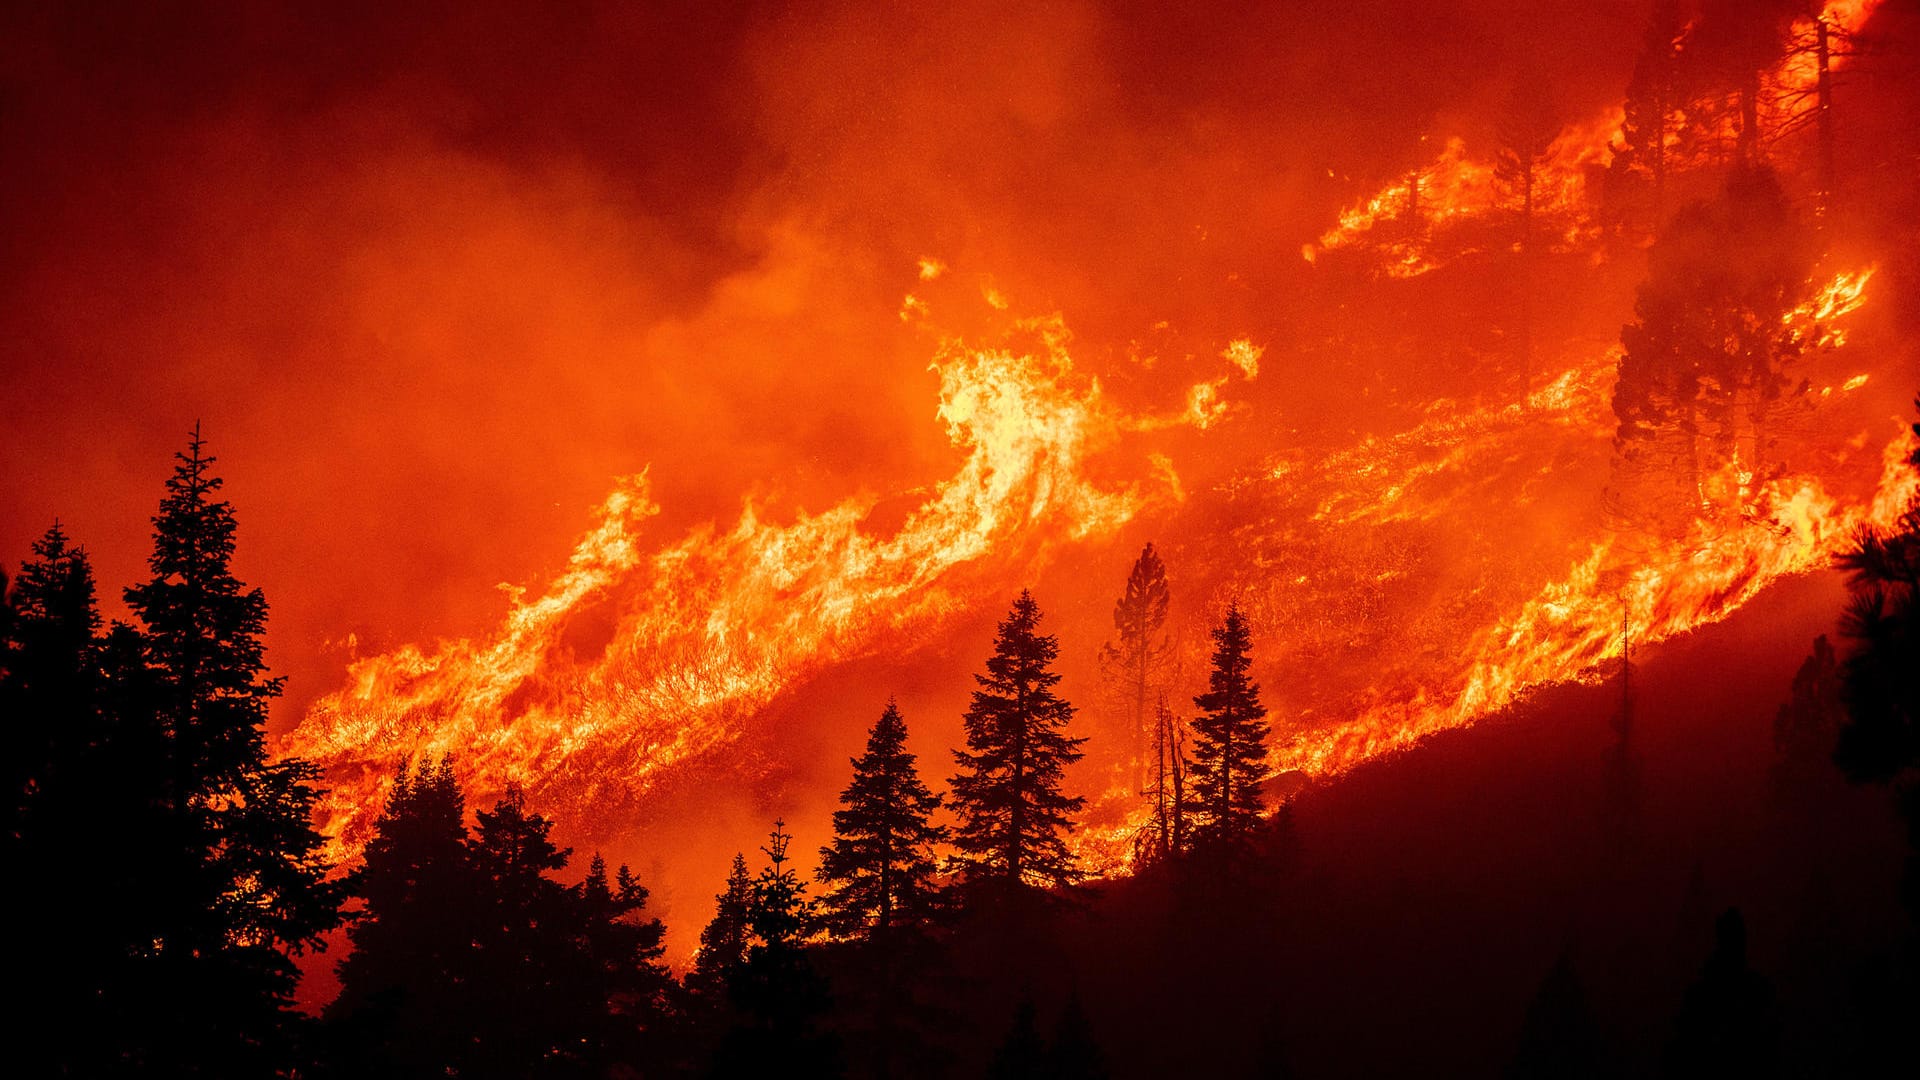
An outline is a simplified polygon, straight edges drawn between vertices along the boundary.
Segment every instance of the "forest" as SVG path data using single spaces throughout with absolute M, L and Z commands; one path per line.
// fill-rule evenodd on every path
M 562 28 L 504 9 L 429 47 L 455 15 L 352 14 L 388 36 L 288 60 L 330 22 L 308 13 L 234 20 L 218 73 L 173 70 L 230 11 L 183 8 L 178 38 L 109 11 L 21 16 L 0 93 L 3 141 L 39 154 L 1 222 L 23 259 L 1 275 L 9 410 L 0 621 L 11 1075 L 214 1077 L 1854 1077 L 1913 1072 L 1920 973 L 1920 395 L 1920 12 L 1895 0 L 1656 1 L 1583 17 L 1635 30 L 1563 72 L 1513 59 L 1530 44 L 1574 58 L 1571 13 L 1513 27 L 1506 4 L 1432 23 L 1387 3 L 1360 16 L 1377 85 L 1273 96 L 1319 75 L 1202 74 L 1240 35 L 1097 4 L 1014 33 L 934 15 L 580 13 Z M 588 299 L 618 246 L 643 234 L 665 315 L 596 339 L 638 302 Z M 127 213 L 58 209 L 75 240 L 28 212 L 107 161 L 141 175 Z M 495 101 L 465 49 L 549 72 L 597 27 L 618 45 L 581 51 L 579 80 Z M 945 34 L 1021 69 L 983 91 L 942 75 Z M 58 145 L 31 132 L 89 119 L 190 137 Z M 212 358 L 141 381 L 102 356 L 187 348 Z M 1447 35 L 1476 62 L 1500 33 L 1502 68 L 1441 79 Z M 656 109 L 658 129 L 632 144 L 611 87 Z M 916 232 L 918 179 L 966 205 Z M 614 226 L 623 199 L 687 211 Z M 238 199 L 203 186 L 206 163 L 230 165 Z M 711 236 L 757 230 L 767 250 L 731 252 Z M 1263 124 L 1314 132 L 1268 155 Z M 973 175 L 980 146 L 1025 163 Z M 590 172 L 634 172 L 616 198 Z M 102 432 L 135 408 L 139 436 Z

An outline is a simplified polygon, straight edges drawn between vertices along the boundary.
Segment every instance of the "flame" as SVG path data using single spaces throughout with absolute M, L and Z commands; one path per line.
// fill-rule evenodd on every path
M 1453 686 L 1423 689 L 1408 699 L 1378 706 L 1348 722 L 1299 738 L 1275 754 L 1276 767 L 1320 775 L 1339 772 L 1374 756 L 1407 748 L 1432 733 L 1458 727 L 1515 703 L 1529 690 L 1547 684 L 1602 677 L 1605 661 L 1620 657 L 1622 609 L 1630 621 L 1635 646 L 1655 643 L 1724 619 L 1777 579 L 1829 565 L 1863 525 L 1888 526 L 1920 492 L 1920 483 L 1906 462 L 1914 447 L 1910 437 L 1891 440 L 1884 451 L 1882 477 L 1870 505 L 1849 507 L 1828 494 L 1816 479 L 1803 478 L 1765 486 L 1771 516 L 1715 526 L 1703 522 L 1686 542 L 1649 557 L 1619 538 L 1601 542 L 1562 580 L 1552 583 L 1509 618 L 1475 636 L 1465 651 L 1472 661 L 1465 675 Z
M 829 664 L 918 640 L 976 600 L 982 567 L 993 565 L 992 582 L 1028 571 L 1055 542 L 1110 533 L 1158 495 L 1098 486 L 1085 476 L 1085 461 L 1109 447 L 1123 424 L 1094 381 L 1075 372 L 1058 317 L 1022 323 L 1040 344 L 1030 353 L 945 343 L 931 366 L 941 380 L 937 415 L 965 459 L 890 536 L 866 521 L 877 500 L 865 495 L 783 525 L 770 522 L 749 502 L 730 531 L 704 527 L 650 553 L 642 551 L 643 524 L 658 512 L 644 475 L 626 479 L 608 496 L 562 572 L 533 600 L 516 595 L 502 624 L 485 638 L 406 647 L 353 663 L 347 685 L 318 702 L 283 747 L 324 766 L 331 784 L 319 816 L 336 858 L 352 855 L 367 836 L 400 756 L 452 754 L 461 779 L 476 795 L 519 782 L 557 813 L 597 813 L 644 793 L 660 771 L 736 738 L 743 721 L 788 686 Z M 603 642 L 577 640 L 597 618 L 612 623 Z M 1168 461 L 1154 466 L 1178 486 Z
M 1314 264 L 1324 252 L 1367 245 L 1378 252 L 1380 271 L 1394 278 L 1413 278 L 1447 263 L 1434 253 L 1434 236 L 1503 212 L 1511 199 L 1498 182 L 1492 154 L 1474 155 L 1460 136 L 1450 136 L 1434 159 L 1348 208 L 1318 240 L 1302 247 L 1303 259 Z M 1598 202 L 1589 185 L 1610 164 L 1623 132 L 1624 107 L 1613 106 L 1566 125 L 1551 142 L 1536 167 L 1534 194 L 1535 217 L 1558 225 L 1556 250 L 1573 250 L 1594 236 L 1590 210 Z M 1818 23 L 1823 22 L 1841 39 L 1858 31 L 1880 6 L 1881 0 L 1829 0 L 1818 16 L 1801 16 L 1792 23 L 1789 52 L 1763 77 L 1761 131 L 1775 135 L 1793 131 L 1815 113 L 1818 64 L 1812 45 Z M 1700 166 L 1738 137 L 1738 109 L 1716 100 L 1677 110 L 1680 126 L 1718 125 L 1702 143 Z M 1849 64 L 1849 53 L 1837 43 L 1829 67 L 1838 71 Z M 1667 133 L 1670 149 L 1683 145 L 1683 134 L 1678 129 Z M 1690 22 L 1675 45 L 1683 49 L 1696 24 Z
M 1435 402 L 1405 431 L 1317 454 L 1301 450 L 1278 454 L 1225 492 L 1230 501 L 1255 506 L 1255 517 L 1230 532 L 1233 556 L 1252 569 L 1226 586 L 1254 622 L 1263 661 L 1284 675 L 1267 680 L 1279 738 L 1269 760 L 1275 771 L 1326 777 L 1512 706 L 1538 686 L 1600 679 L 1617 669 L 1624 611 L 1636 649 L 1724 619 L 1780 578 L 1827 566 L 1863 524 L 1886 525 L 1920 492 L 1920 480 L 1906 464 L 1912 438 L 1889 440 L 1869 497 L 1838 495 L 1812 466 L 1832 459 L 1810 451 L 1799 473 L 1760 481 L 1738 458 L 1709 483 L 1744 488 L 1744 512 L 1703 519 L 1680 541 L 1657 544 L 1635 534 L 1609 533 L 1565 544 L 1535 538 L 1535 553 L 1517 554 L 1522 536 L 1501 536 L 1483 568 L 1413 597 L 1393 591 L 1423 578 L 1433 565 L 1404 557 L 1404 548 L 1457 552 L 1485 539 L 1485 507 L 1525 505 L 1545 485 L 1566 486 L 1557 461 L 1604 461 L 1617 424 L 1609 406 L 1619 354 L 1609 349 L 1568 367 L 1521 405 Z M 1088 866 L 1107 873 L 1130 869 L 1146 812 L 1128 777 L 1094 798 L 1074 844 Z M 1872 269 L 1842 272 L 1815 288 L 1786 319 L 1794 335 L 1823 347 L 1841 344 L 1837 320 L 1863 304 Z M 1356 648 L 1365 682 L 1338 686 L 1343 665 L 1322 656 Z M 1182 660 L 1186 681 L 1207 662 L 1198 650 Z M 1549 569 L 1559 567 L 1526 584 L 1530 565 Z M 1305 669 L 1317 674 L 1306 687 L 1296 675 Z

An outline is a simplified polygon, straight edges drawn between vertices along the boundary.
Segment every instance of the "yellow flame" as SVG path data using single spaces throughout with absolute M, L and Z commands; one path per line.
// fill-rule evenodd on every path
M 1055 543 L 1115 530 L 1149 499 L 1134 489 L 1105 489 L 1086 479 L 1085 459 L 1107 448 L 1121 427 L 1095 382 L 1074 372 L 1064 327 L 1055 319 L 1024 323 L 1042 342 L 1032 354 L 947 344 L 932 365 L 940 379 L 938 417 L 966 458 L 897 529 L 884 536 L 864 523 L 876 500 L 863 496 L 783 525 L 771 523 L 750 503 L 730 531 L 704 527 L 649 554 L 640 545 L 639 527 L 657 512 L 644 475 L 623 481 L 599 508 L 597 523 L 579 542 L 565 570 L 531 601 L 517 597 L 501 625 L 485 638 L 402 648 L 352 664 L 347 685 L 319 701 L 285 742 L 284 751 L 320 762 L 331 783 L 320 820 L 338 858 L 355 852 L 378 814 L 393 767 L 400 756 L 453 754 L 457 772 L 477 795 L 516 781 L 535 791 L 552 781 L 544 802 L 560 813 L 645 792 L 657 771 L 736 737 L 742 720 L 811 671 L 879 648 L 902 649 L 975 601 L 981 578 L 964 572 L 991 559 L 998 571 L 990 584 L 1024 572 Z M 577 656 L 567 632 L 574 619 L 596 611 L 613 624 L 605 643 Z M 1178 483 L 1164 459 L 1153 466 Z

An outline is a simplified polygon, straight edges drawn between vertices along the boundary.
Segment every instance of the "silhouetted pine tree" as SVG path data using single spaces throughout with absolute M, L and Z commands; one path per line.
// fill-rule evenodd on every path
M 843 808 L 833 813 L 834 843 L 822 849 L 817 878 L 830 887 L 824 899 L 829 927 L 845 937 L 883 933 L 899 919 L 914 919 L 924 914 L 933 894 L 934 857 L 932 847 L 946 839 L 947 829 L 931 824 L 930 816 L 941 803 L 918 776 L 914 755 L 906 750 L 907 729 L 895 703 L 891 699 L 870 732 L 864 755 L 853 760 L 854 779 L 840 797 Z
M 83 780 L 88 750 L 101 735 L 99 719 L 100 662 L 98 636 L 100 624 L 91 567 L 84 550 L 72 546 L 57 520 L 32 547 L 32 554 L 9 589 L 0 581 L 7 600 L 7 625 L 0 628 L 0 736 L 4 738 L 6 796 L 3 841 L 11 844 L 57 823 L 37 823 L 30 820 L 49 799 L 49 788 Z
M 1778 1036 L 1771 985 L 1748 966 L 1745 922 L 1738 909 L 1728 909 L 1715 921 L 1715 946 L 1698 980 L 1688 990 L 1668 1053 L 1667 1074 L 1678 1077 L 1763 1077 L 1779 1075 Z
M 1614 1074 L 1604 1039 L 1592 1015 L 1585 994 L 1568 955 L 1562 952 L 1528 1006 L 1521 1031 L 1519 1047 L 1505 1074 L 1511 1080 L 1589 1080 Z
M 744 964 L 739 968 L 729 988 L 737 1022 L 721 1044 L 715 1071 L 723 1077 L 758 1077 L 783 1072 L 805 1076 L 834 1076 L 840 1071 L 837 1043 L 818 1026 L 830 1004 L 826 984 L 813 967 L 803 945 L 817 921 L 815 907 L 798 875 L 787 863 L 791 837 L 777 821 L 765 848 L 770 863 L 754 882 L 747 917 L 752 936 Z
M 435 765 L 402 763 L 361 865 L 346 879 L 358 905 L 347 933 L 354 948 L 338 965 L 341 990 L 325 1015 L 335 1034 L 337 1068 L 344 1074 L 445 1075 L 462 1067 L 468 1055 L 470 998 L 481 991 L 474 984 L 473 948 L 485 898 L 469 856 L 464 799 L 447 758 Z
M 1191 778 L 1193 807 L 1197 814 L 1195 841 L 1203 845 L 1233 845 L 1245 840 L 1258 826 L 1263 807 L 1261 786 L 1270 773 L 1266 760 L 1269 730 L 1257 683 L 1251 679 L 1250 630 L 1236 603 L 1230 607 L 1222 624 L 1212 632 L 1215 642 L 1208 692 L 1193 698 L 1201 713 L 1193 722 L 1195 737 Z
M 689 989 L 715 1000 L 723 1000 L 736 972 L 745 961 L 751 933 L 749 921 L 753 885 L 742 854 L 736 853 L 724 889 L 716 898 L 716 913 L 701 933 L 694 967 L 685 980 Z
M 1104 1055 L 1095 1038 L 1078 995 L 1068 997 L 1047 1055 L 1048 1075 L 1054 1080 L 1105 1080 L 1108 1074 Z
M 993 1056 L 988 1073 L 990 1080 L 1044 1080 L 1049 1066 L 1047 1044 L 1038 1030 L 1036 1008 L 1031 1000 L 1023 999 L 1017 1007 L 1012 1025 Z
M 583 1012 L 594 1019 L 581 1058 L 602 1073 L 605 1065 L 619 1063 L 633 1065 L 662 1057 L 661 1038 L 677 1012 L 676 985 L 663 960 L 665 927 L 659 919 L 645 915 L 649 893 L 626 865 L 619 866 L 610 882 L 606 862 L 597 852 L 591 859 L 587 876 L 572 890 L 581 970 L 565 987 Z
M 1041 614 L 1030 593 L 1023 591 L 999 629 L 985 674 L 974 676 L 979 686 L 964 717 L 968 750 L 953 752 L 961 771 L 951 779 L 951 804 L 960 820 L 955 839 L 964 873 L 973 882 L 1045 886 L 1067 884 L 1081 877 L 1062 835 L 1085 800 L 1059 792 L 1065 766 L 1081 759 L 1084 740 L 1064 734 L 1074 708 L 1053 692 L 1061 676 L 1050 669 L 1059 652 L 1055 638 L 1037 631 Z
M 71 545 L 57 522 L 34 546 L 10 590 L 0 578 L 0 737 L 5 738 L 5 828 L 0 837 L 12 891 L 9 920 L 0 934 L 0 960 L 8 971 L 31 976 L 32 984 L 7 1011 L 11 1067 L 24 1075 L 106 1072 L 119 1045 L 118 1007 L 132 1003 L 124 988 L 126 957 L 146 938 L 139 905 L 126 902 L 144 885 L 142 790 L 130 771 L 140 761 L 108 737 L 111 731 L 92 574 L 85 552 Z M 92 1030 L 98 1037 L 64 1041 L 53 1034 Z
M 149 690 L 140 722 L 153 724 L 164 740 L 167 756 L 154 765 L 165 770 L 169 871 L 149 885 L 148 897 L 158 925 L 150 946 L 152 1003 L 140 1058 L 181 1074 L 259 1074 L 296 1065 L 296 1031 L 304 1018 L 291 1007 L 299 972 L 293 959 L 339 922 L 340 887 L 327 881 L 320 836 L 310 822 L 318 770 L 301 760 L 269 761 L 263 741 L 268 702 L 280 693 L 281 681 L 266 676 L 262 646 L 268 605 L 259 590 L 245 588 L 229 570 L 236 524 L 197 429 L 177 465 L 156 518 L 150 581 L 126 590 L 127 603 L 143 624 L 139 639 Z
M 1839 563 L 1849 574 L 1850 601 L 1842 622 L 1842 632 L 1853 646 L 1842 668 L 1844 698 L 1848 715 L 1835 750 L 1835 761 L 1855 781 L 1885 782 L 1920 762 L 1920 664 L 1920 500 L 1908 506 L 1890 529 L 1865 529 Z M 1920 470 L 1920 449 L 1909 458 L 1909 466 Z M 1912 426 L 1920 438 L 1920 422 Z
M 1920 655 L 1920 500 L 1910 503 L 1890 529 L 1863 531 L 1839 562 L 1849 573 L 1850 600 L 1840 628 L 1852 647 L 1842 666 L 1842 692 L 1847 714 L 1834 750 L 1834 760 L 1853 782 L 1891 782 L 1920 764 Z M 1897 800 L 1907 824 L 1909 851 L 1901 894 L 1911 917 L 1920 924 L 1920 785 L 1908 780 Z M 1920 470 L 1920 449 L 1909 458 L 1909 467 Z M 1912 430 L 1920 438 L 1920 422 Z
M 1128 750 L 1137 771 L 1144 766 L 1148 723 L 1148 703 L 1157 686 L 1157 675 L 1171 648 L 1161 632 L 1167 617 L 1170 596 L 1163 564 L 1151 543 L 1147 543 L 1132 566 L 1122 595 L 1115 603 L 1112 619 L 1117 638 L 1103 647 L 1101 659 L 1109 678 L 1118 683 L 1129 711 L 1133 734 Z
M 569 992 L 569 982 L 579 976 L 573 935 L 577 925 L 571 892 L 548 874 L 565 869 L 570 853 L 551 842 L 551 820 L 527 810 L 522 790 L 512 784 L 490 810 L 478 812 L 470 852 L 483 902 L 474 942 L 473 1056 L 467 1071 L 504 1077 L 569 1075 L 583 1071 L 581 1055 L 604 1001 L 581 1008 Z

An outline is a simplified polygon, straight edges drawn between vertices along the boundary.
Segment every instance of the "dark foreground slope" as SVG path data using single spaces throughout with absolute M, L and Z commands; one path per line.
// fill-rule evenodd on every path
M 974 1024 L 1004 1029 L 1022 992 L 1035 997 L 1043 1027 L 1076 997 L 1114 1075 L 1497 1076 L 1513 1062 L 1530 1006 L 1540 1027 L 1590 1041 L 1612 1075 L 1657 1073 L 1687 991 L 1713 949 L 1715 917 L 1737 905 L 1749 929 L 1752 966 L 1772 983 L 1778 1059 L 1789 1075 L 1838 1075 L 1858 1037 L 1852 1029 L 1861 977 L 1905 932 L 1895 892 L 1902 847 L 1885 790 L 1848 788 L 1822 758 L 1792 761 L 1775 748 L 1774 718 L 1815 635 L 1830 634 L 1844 594 L 1836 575 L 1819 575 L 1778 586 L 1731 620 L 1637 657 L 1633 718 L 1624 753 L 1617 732 L 1619 684 L 1554 688 L 1502 717 L 1301 792 L 1252 867 L 1223 877 L 1198 869 L 1106 885 L 1082 913 L 1059 922 L 1055 953 L 1017 971 L 977 972 Z

